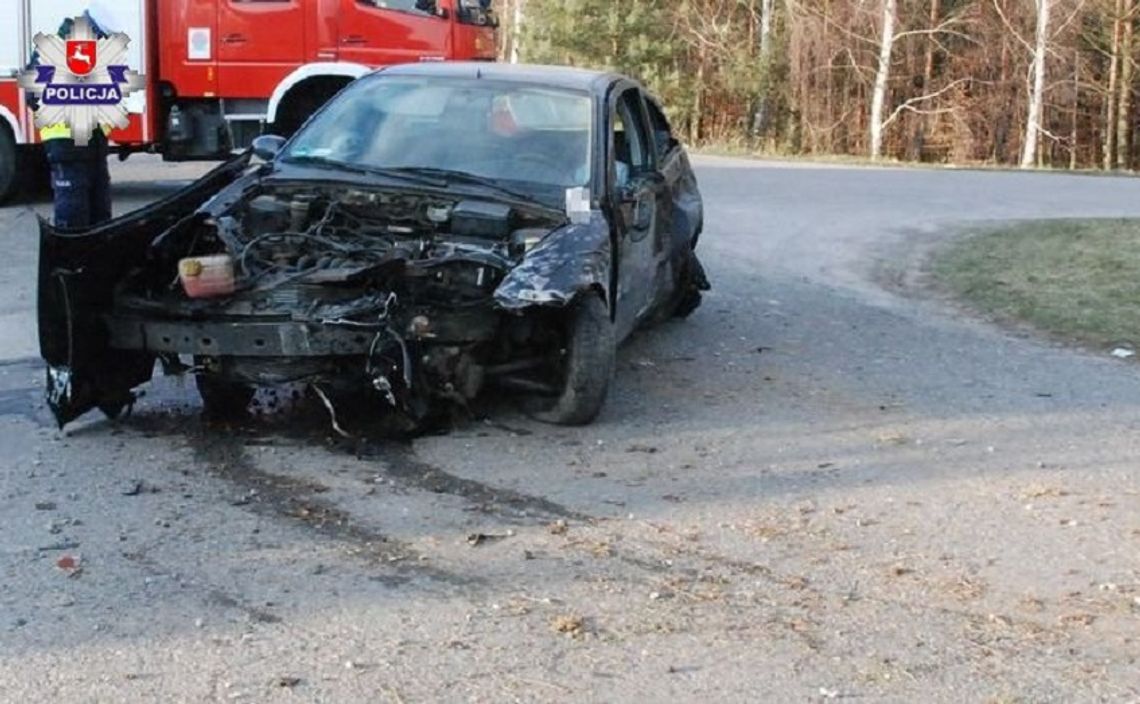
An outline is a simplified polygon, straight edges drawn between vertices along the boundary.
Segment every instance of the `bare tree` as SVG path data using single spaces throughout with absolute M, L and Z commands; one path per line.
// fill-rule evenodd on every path
M 871 146 L 870 155 L 873 160 L 879 159 L 882 153 L 883 137 L 883 116 L 895 37 L 895 26 L 897 15 L 897 0 L 882 0 L 882 31 L 879 46 L 879 54 L 873 89 L 871 110 L 870 133 Z
M 1122 0 L 1120 7 L 1121 23 L 1119 39 L 1119 96 L 1116 103 L 1117 119 L 1115 139 L 1116 155 L 1116 167 L 1127 169 L 1131 167 L 1132 125 L 1131 120 L 1134 65 L 1133 52 L 1134 0 Z
M 1073 167 L 1139 165 L 1140 146 L 1133 120 L 1139 112 L 1134 91 L 1140 84 L 1134 28 L 1140 0 L 573 0 L 498 0 L 503 20 L 503 61 L 513 58 L 512 23 L 522 25 L 524 59 L 596 66 L 617 66 L 637 74 L 662 96 L 675 126 L 695 140 L 714 142 L 764 137 L 763 147 L 795 153 L 836 153 L 1011 164 L 1053 164 Z
M 1111 170 L 1115 168 L 1116 162 L 1116 101 L 1118 77 L 1121 23 L 1123 0 L 1115 0 L 1115 12 L 1113 16 L 1110 48 L 1107 87 L 1105 98 L 1102 151 L 1102 164 L 1104 170 Z
M 1025 136 L 1020 164 L 1021 168 L 1029 168 L 1033 166 L 1037 155 L 1038 137 L 1042 130 L 1041 118 L 1045 86 L 1047 53 L 1048 49 L 1050 4 L 1053 0 L 1035 0 L 1036 12 L 1036 28 L 1031 65 L 1032 83 L 1029 93 Z
M 761 0 L 758 21 L 758 58 L 762 79 L 759 97 L 753 117 L 752 129 L 753 135 L 762 135 L 767 131 L 769 120 L 772 59 L 772 14 L 774 10 L 774 0 Z
M 510 63 L 515 64 L 520 63 L 520 48 L 525 8 L 525 0 L 511 0 L 513 7 L 511 26 L 510 45 L 511 46 L 509 58 Z

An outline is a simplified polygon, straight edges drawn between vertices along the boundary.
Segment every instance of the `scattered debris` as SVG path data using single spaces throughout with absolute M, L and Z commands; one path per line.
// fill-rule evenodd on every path
M 1137 353 L 1133 350 L 1128 348 L 1121 347 L 1113 350 L 1111 354 L 1114 357 L 1120 359 L 1128 359 L 1134 357 Z
M 475 533 L 467 535 L 467 543 L 472 547 L 478 547 L 493 542 L 497 542 L 514 536 L 514 531 L 509 531 L 504 534 L 495 534 Z
M 569 527 L 567 521 L 560 519 L 548 525 L 548 532 L 553 535 L 563 535 L 567 533 Z
M 880 434 L 876 439 L 878 444 L 883 445 L 900 446 L 908 444 L 911 441 L 906 436 L 895 432 L 886 432 Z
M 291 689 L 296 687 L 301 684 L 302 680 L 300 678 L 291 676 L 284 676 L 275 678 L 274 687 Z
M 68 577 L 76 577 L 82 572 L 81 559 L 79 556 L 65 555 L 59 558 L 56 562 L 56 566 L 67 574 Z
M 1075 613 L 1061 616 L 1059 620 L 1062 626 L 1091 626 L 1096 619 L 1094 615 L 1086 613 Z
M 576 638 L 582 637 L 586 632 L 586 623 L 583 617 L 576 615 L 562 615 L 555 618 L 551 624 L 554 631 Z
M 634 444 L 627 448 L 626 453 L 634 453 L 655 454 L 659 452 L 658 448 L 654 446 L 639 444 Z
M 67 540 L 69 541 L 63 541 L 38 548 L 38 552 L 52 552 L 72 550 L 80 547 L 80 543 L 76 541 Z
M 157 487 L 147 484 L 142 480 L 134 480 L 121 492 L 123 496 L 130 497 L 138 496 L 145 493 L 152 494 L 160 493 L 161 490 Z
M 1069 496 L 1070 492 L 1064 489 L 1054 486 L 1032 485 L 1022 494 L 1021 498 L 1027 500 L 1031 499 L 1050 498 L 1059 498 Z

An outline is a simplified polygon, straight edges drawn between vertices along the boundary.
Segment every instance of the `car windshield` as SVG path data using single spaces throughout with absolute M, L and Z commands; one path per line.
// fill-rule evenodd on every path
M 435 79 L 379 76 L 356 83 L 300 132 L 283 155 L 284 161 L 324 161 L 379 171 L 395 169 L 458 172 L 470 174 L 545 201 L 559 202 L 567 188 L 589 185 L 591 170 L 591 101 L 587 94 L 574 91 L 470 79 Z

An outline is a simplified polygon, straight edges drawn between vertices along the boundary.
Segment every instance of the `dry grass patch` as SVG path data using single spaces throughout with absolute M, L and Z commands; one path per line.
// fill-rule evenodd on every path
M 931 270 L 940 284 L 979 309 L 1004 321 L 1025 322 L 1042 331 L 1108 351 L 1120 346 L 1140 349 L 1140 220 L 1089 220 L 1085 221 L 1049 221 L 1024 223 L 960 240 L 935 259 Z

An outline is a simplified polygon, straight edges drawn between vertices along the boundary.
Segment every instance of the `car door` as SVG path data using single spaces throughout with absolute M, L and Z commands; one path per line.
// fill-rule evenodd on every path
M 673 207 L 672 225 L 675 248 L 695 247 L 703 225 L 703 205 L 696 178 L 687 154 L 681 143 L 676 139 L 662 108 L 651 96 L 646 95 L 645 100 L 653 135 L 654 144 L 658 157 L 658 167 L 665 178 L 669 197 Z
M 443 60 L 450 55 L 452 37 L 450 20 L 438 9 L 438 4 L 419 0 L 341 0 L 339 57 L 341 61 L 353 62 L 375 67 L 422 61 Z
M 620 83 L 611 98 L 608 143 L 608 187 L 617 233 L 618 275 L 616 285 L 616 322 L 619 339 L 626 336 L 651 314 L 659 295 L 658 276 L 659 264 L 666 248 L 662 233 L 667 232 L 671 214 L 665 178 L 657 168 L 657 160 L 650 133 L 645 104 L 639 87 Z
M 306 61 L 305 25 L 307 3 L 303 0 L 218 0 L 218 40 L 217 63 L 219 92 L 222 97 L 234 98 L 270 95 L 279 82 Z

